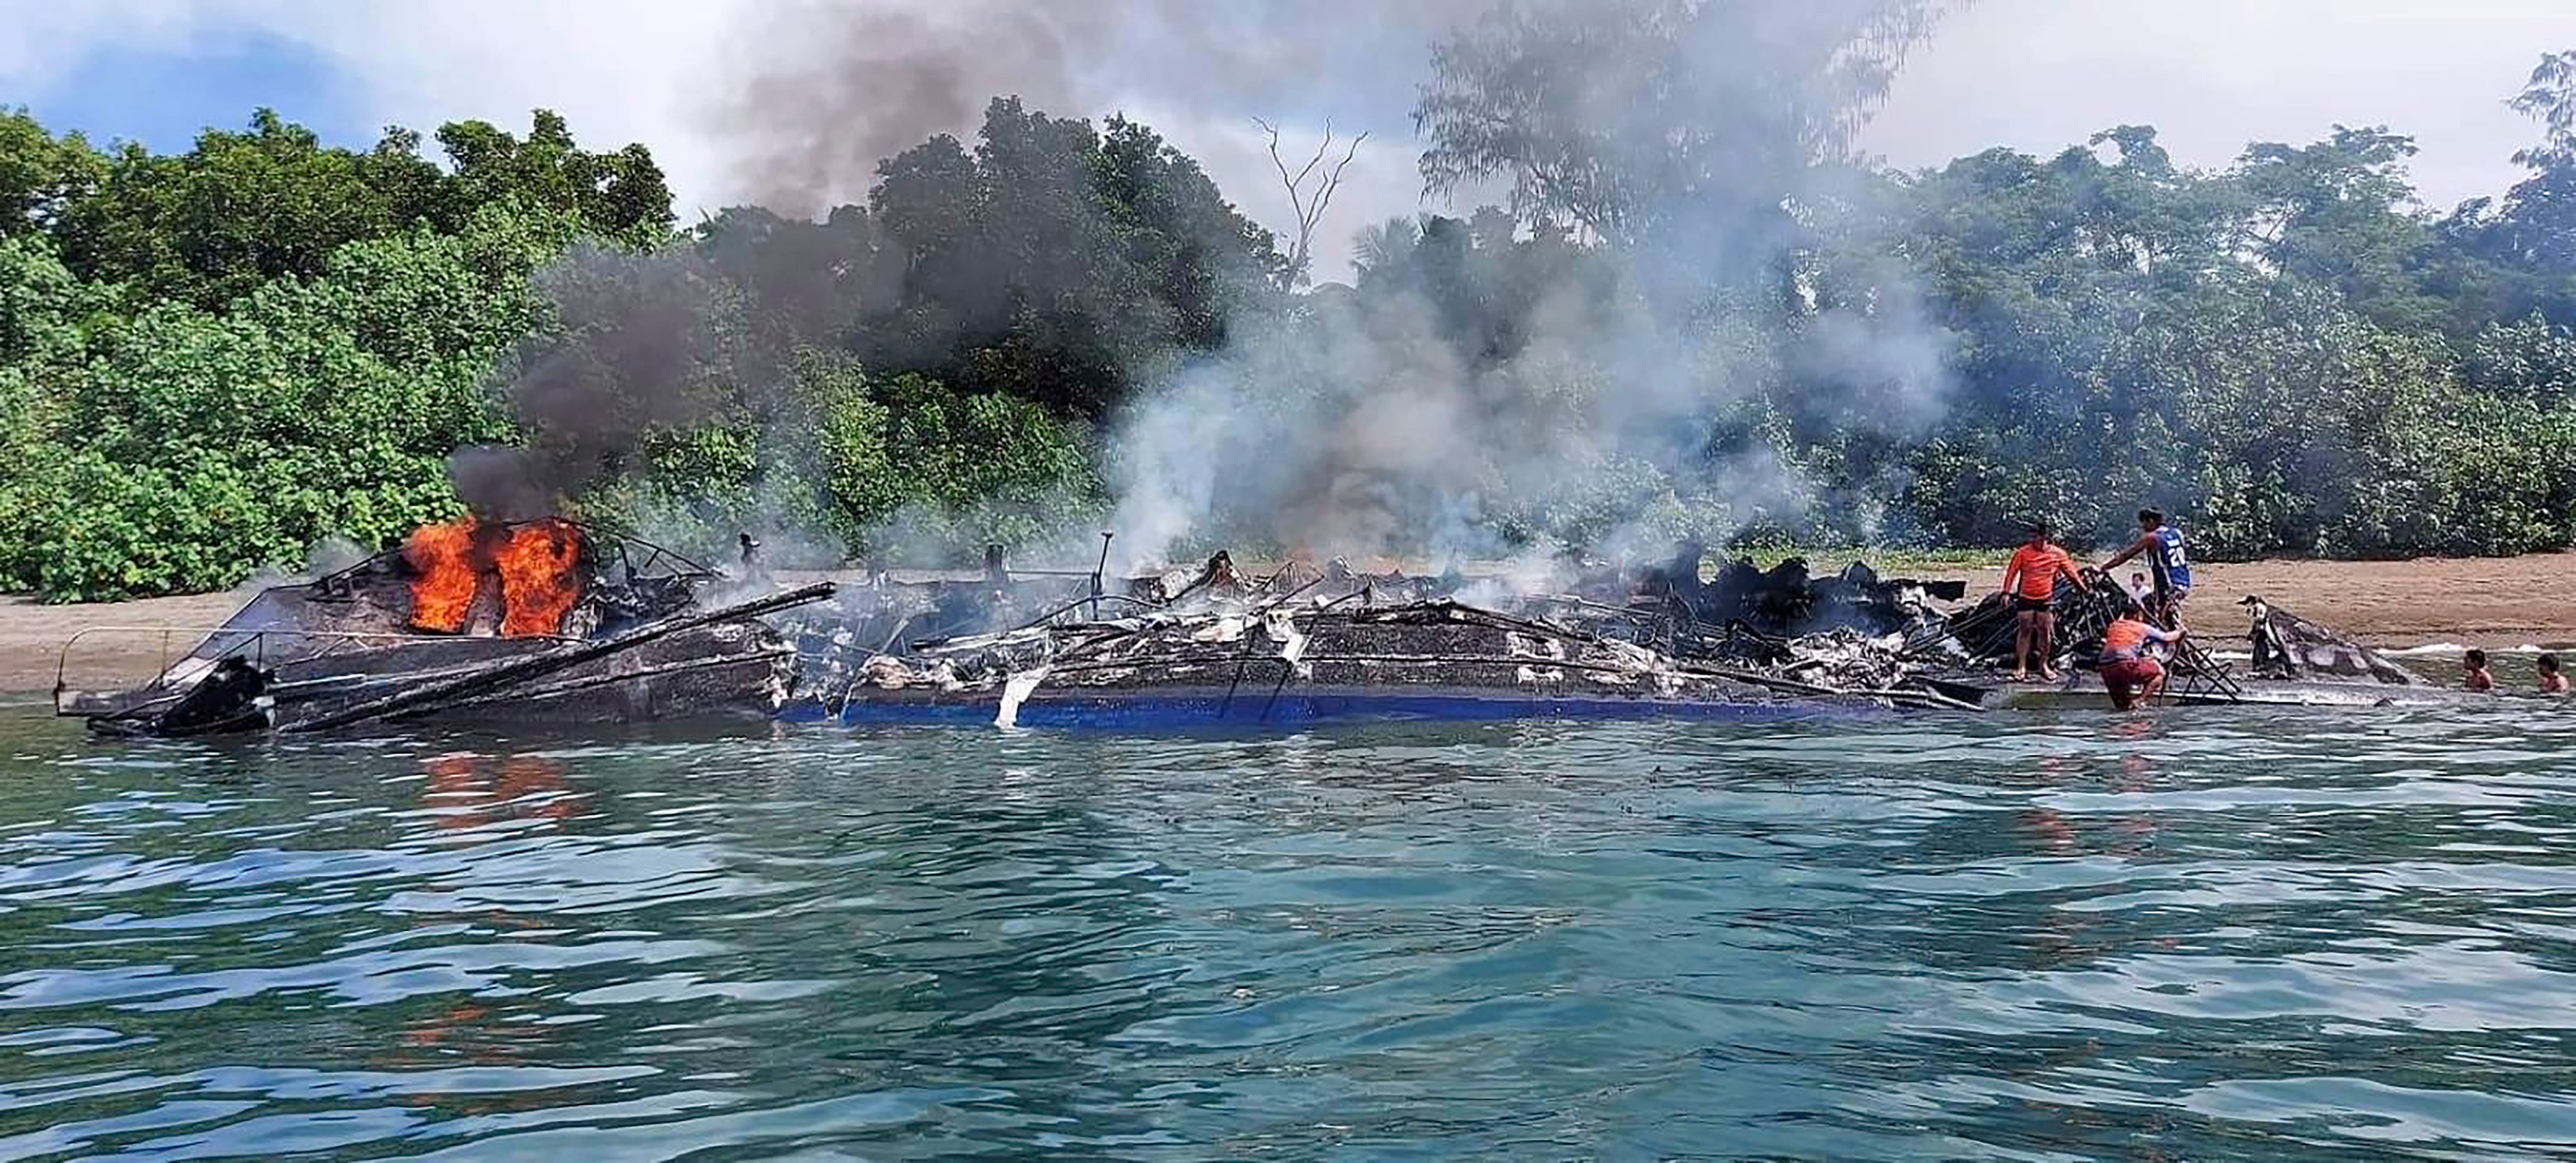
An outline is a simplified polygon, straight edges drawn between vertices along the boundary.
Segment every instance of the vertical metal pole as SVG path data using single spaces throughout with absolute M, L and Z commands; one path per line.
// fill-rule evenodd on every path
M 1101 599 L 1104 593 L 1104 587 L 1106 563 L 1114 535 L 1113 531 L 1102 531 L 1100 535 L 1102 539 L 1102 548 L 1099 560 L 1091 579 L 1091 620 L 1095 622 L 1100 621 L 1101 607 Z

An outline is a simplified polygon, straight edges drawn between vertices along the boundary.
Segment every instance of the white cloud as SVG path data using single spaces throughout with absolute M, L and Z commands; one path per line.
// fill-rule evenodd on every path
M 2566 0 L 2126 0 L 1980 0 L 1914 54 L 1864 144 L 1900 166 L 1932 165 L 1997 144 L 2046 155 L 2120 123 L 2152 123 L 2178 162 L 2213 167 L 2230 163 L 2251 140 L 2310 142 L 2326 136 L 2334 124 L 2376 125 L 2416 136 L 2422 151 L 2411 168 L 2426 201 L 2437 208 L 2504 189 L 2519 176 L 2509 155 L 2537 138 L 2536 128 L 2503 106 L 2544 50 L 2576 48 L 2576 3 Z

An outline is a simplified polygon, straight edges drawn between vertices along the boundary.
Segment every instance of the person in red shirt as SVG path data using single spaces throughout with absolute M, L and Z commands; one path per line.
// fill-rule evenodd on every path
M 2095 663 L 2116 710 L 2129 710 L 2142 699 L 2159 695 L 2165 676 L 2161 662 L 2150 649 L 2150 643 L 2171 646 L 2184 638 L 2183 630 L 2165 631 L 2146 623 L 2143 602 L 2133 596 L 2120 616 L 2104 627 L 2102 651 Z
M 2054 667 L 2054 620 L 2052 605 L 2057 580 L 2061 575 L 2081 586 L 2084 582 L 2066 551 L 2050 542 L 2051 529 L 2046 522 L 2032 522 L 2027 542 L 2011 554 L 2002 587 L 2018 617 L 2012 681 L 2028 681 L 2031 661 L 2035 659 L 2042 678 L 2053 682 L 2059 677 Z

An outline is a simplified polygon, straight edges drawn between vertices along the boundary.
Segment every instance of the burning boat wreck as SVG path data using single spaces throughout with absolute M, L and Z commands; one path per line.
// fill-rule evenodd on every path
M 57 713 L 81 716 L 101 733 L 182 736 L 259 729 L 300 732 L 388 723 L 524 722 L 597 723 L 776 710 L 796 681 L 797 653 L 761 616 L 830 597 L 830 583 L 709 604 L 723 579 L 702 564 L 638 540 L 603 535 L 567 520 L 478 521 L 470 517 L 417 530 L 402 546 L 315 581 L 267 588 L 147 683 L 115 694 L 73 690 L 68 667 L 85 639 L 127 631 L 95 627 L 67 642 L 57 668 Z
M 980 575 L 899 580 L 887 574 L 758 591 L 671 552 L 555 519 L 510 523 L 467 520 L 421 529 L 404 546 L 313 582 L 269 588 L 144 686 L 105 696 L 57 687 L 57 707 L 107 733 L 170 735 L 490 722 L 601 723 L 727 713 L 816 721 L 1162 728 L 1233 723 L 1280 727 L 1340 719 L 1678 718 L 1756 720 L 1828 714 L 2104 705 L 2100 687 L 2082 678 L 2038 689 L 2003 682 L 1995 663 L 2011 650 L 2010 614 L 1997 598 L 1945 614 L 1966 595 L 1964 583 L 1881 578 L 1863 564 L 1817 578 L 1796 558 L 1766 570 L 1731 560 L 1704 579 L 1699 545 L 1639 568 L 1577 571 L 1548 585 L 1507 585 L 1496 578 L 1406 576 L 1294 561 L 1265 576 L 1247 576 L 1222 552 L 1196 572 L 1116 581 L 1102 571 L 1011 571 L 993 548 Z M 2391 705 L 2453 698 L 2397 664 L 2314 624 L 2249 599 L 2253 620 L 2243 669 L 2188 643 L 2169 662 L 2172 702 Z M 2062 659 L 2087 659 L 2126 595 L 2102 577 L 2060 593 Z

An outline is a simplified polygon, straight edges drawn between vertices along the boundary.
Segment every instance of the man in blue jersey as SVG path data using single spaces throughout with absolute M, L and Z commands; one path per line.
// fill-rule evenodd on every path
M 2100 567 L 2105 573 L 2143 553 L 2151 568 L 2153 587 L 2159 605 L 2176 629 L 2184 624 L 2184 605 L 2192 586 L 2192 576 L 2185 542 L 2181 531 L 2166 523 L 2163 512 L 2153 508 L 2143 508 L 2136 514 L 2142 535 Z

